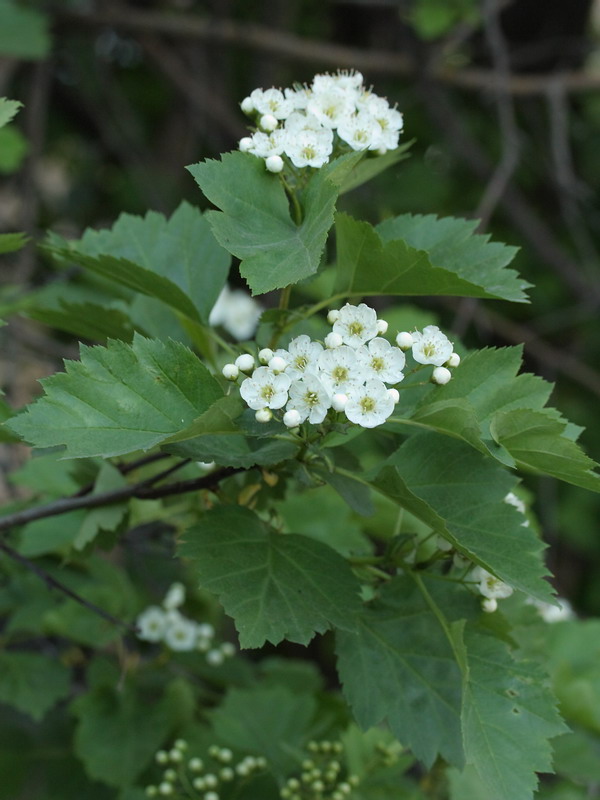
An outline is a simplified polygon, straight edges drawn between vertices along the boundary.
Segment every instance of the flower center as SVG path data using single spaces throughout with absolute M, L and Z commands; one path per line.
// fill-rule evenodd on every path
M 376 406 L 376 401 L 372 398 L 367 396 L 360 399 L 360 406 L 364 414 L 365 413 L 369 413 L 375 410 Z
M 373 370 L 377 372 L 381 372 L 385 367 L 385 363 L 383 358 L 379 357 L 373 357 L 371 361 L 371 366 Z
M 268 384 L 263 387 L 261 391 L 261 397 L 268 403 L 272 398 L 275 392 L 272 385 Z
M 304 371 L 308 364 L 308 358 L 304 355 L 298 355 L 294 361 L 295 365 L 299 370 Z
M 355 132 L 354 137 L 355 140 L 362 143 L 366 142 L 368 140 L 368 136 L 366 131 L 364 129 L 360 129 Z
M 336 383 L 340 383 L 348 379 L 348 369 L 342 366 L 338 365 L 333 369 L 332 374 L 333 379 Z
M 316 405 L 319 401 L 319 397 L 317 392 L 312 391 L 308 390 L 304 395 L 304 399 L 307 405 L 312 406 Z
M 353 336 L 361 336 L 365 327 L 361 323 L 357 321 L 353 321 L 348 325 L 348 329 L 349 333 Z
M 308 145 L 303 148 L 301 152 L 305 159 L 310 160 L 316 158 L 316 151 L 313 145 Z
M 426 343 L 423 348 L 423 352 L 426 357 L 430 357 L 434 355 L 436 351 L 435 345 L 432 343 Z

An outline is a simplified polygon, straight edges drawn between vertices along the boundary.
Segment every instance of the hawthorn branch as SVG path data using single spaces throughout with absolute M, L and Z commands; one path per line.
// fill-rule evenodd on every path
M 137 9 L 125 5 L 83 12 L 72 10 L 57 4 L 53 9 L 54 18 L 65 25 L 100 27 L 109 26 L 139 34 L 157 34 L 192 40 L 232 45 L 260 51 L 292 61 L 335 67 L 355 68 L 373 74 L 414 77 L 422 73 L 422 66 L 405 53 L 352 47 L 299 36 L 259 24 L 180 13 L 175 14 Z M 490 90 L 521 96 L 545 95 L 550 84 L 559 77 L 567 92 L 593 91 L 600 88 L 600 73 L 587 70 L 533 74 L 512 74 L 507 81 L 494 70 L 470 67 L 458 69 L 434 63 L 428 74 L 429 80 L 473 91 Z
M 112 615 L 105 610 L 87 600 L 64 584 L 56 579 L 36 563 L 28 559 L 19 553 L 4 542 L 0 541 L 0 550 L 16 562 L 24 566 L 38 577 L 51 589 L 56 589 L 92 612 L 113 624 L 117 626 L 125 628 L 135 634 L 138 630 L 136 626 Z

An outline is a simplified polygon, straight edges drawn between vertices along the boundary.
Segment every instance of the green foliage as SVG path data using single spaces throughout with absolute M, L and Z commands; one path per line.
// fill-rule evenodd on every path
M 514 257 L 516 249 L 497 243 L 489 243 L 489 236 L 474 234 L 477 222 L 451 218 L 439 219 L 434 216 L 405 215 L 388 220 L 373 228 L 369 223 L 357 221 L 345 214 L 338 214 L 336 222 L 338 257 L 338 272 L 335 290 L 336 294 L 352 296 L 375 295 L 445 295 L 501 299 L 526 302 L 524 291 L 529 285 L 517 276 L 516 272 L 505 267 Z
M 222 395 L 219 385 L 193 353 L 182 345 L 171 341 L 149 340 L 137 335 L 131 346 L 112 340 L 106 348 L 81 346 L 81 362 L 66 362 L 67 371 L 44 380 L 46 395 L 23 414 L 7 423 L 9 428 L 37 447 L 65 446 L 67 457 L 112 456 L 140 449 L 147 450 L 189 424 Z
M 33 9 L 25 8 L 10 0 L 1 0 L 0 5 L 0 55 L 16 58 L 29 59 L 43 59 L 48 53 L 51 45 L 48 29 L 48 21 L 46 15 Z
M 7 233 L 5 234 L 0 234 L 0 254 L 18 251 L 20 249 L 26 244 L 27 238 L 25 234 L 21 233 Z
M 8 704 L 39 721 L 51 707 L 70 694 L 70 670 L 55 658 L 36 653 L 5 651 L 0 653 L 0 702 Z
M 11 100 L 4 97 L 0 97 L 0 128 L 3 127 L 11 121 L 18 112 L 22 105 L 19 101 Z
M 323 173 L 317 172 L 309 182 L 302 199 L 302 222 L 292 220 L 287 197 L 280 179 L 265 170 L 263 161 L 247 154 L 232 152 L 224 155 L 220 161 L 207 161 L 188 168 L 208 199 L 223 211 L 207 214 L 217 240 L 227 250 L 242 260 L 240 271 L 254 294 L 260 294 L 295 283 L 317 272 L 328 232 L 333 223 L 334 206 L 339 190 Z
M 179 549 L 181 556 L 192 558 L 202 587 L 218 594 L 226 612 L 235 620 L 242 647 L 260 647 L 266 640 L 276 644 L 284 639 L 305 644 L 317 633 L 321 633 L 333 626 L 343 629 L 352 629 L 359 606 L 358 595 L 359 584 L 342 558 L 331 548 L 307 537 L 293 534 L 284 535 L 266 530 L 256 515 L 244 508 L 225 506 L 214 510 L 198 525 L 187 531 L 185 542 Z

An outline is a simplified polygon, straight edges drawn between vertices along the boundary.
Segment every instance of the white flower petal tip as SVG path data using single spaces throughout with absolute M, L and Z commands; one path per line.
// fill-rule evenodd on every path
M 254 369 L 255 365 L 255 360 L 253 356 L 249 354 L 242 354 L 236 359 L 235 364 L 241 372 L 248 373 Z
M 224 366 L 222 369 L 222 376 L 228 380 L 233 381 L 237 380 L 239 374 L 239 370 L 238 366 L 234 363 L 224 364 Z
M 399 348 L 403 351 L 408 351 L 413 345 L 413 337 L 409 332 L 403 331 L 397 334 L 396 339 L 396 343 Z
M 452 375 L 449 369 L 442 366 L 434 368 L 431 379 L 433 383 L 440 385 L 444 385 L 448 383 L 451 379 Z
M 266 423 L 270 422 L 273 416 L 271 410 L 267 408 L 263 408 L 256 411 L 255 416 L 256 421 L 260 423 Z
M 291 428 L 296 428 L 302 422 L 302 418 L 299 412 L 295 409 L 291 409 L 286 411 L 283 417 L 283 422 L 286 427 Z
M 278 155 L 273 155 L 265 158 L 265 165 L 268 172 L 275 173 L 279 173 L 283 170 L 284 164 L 282 158 Z

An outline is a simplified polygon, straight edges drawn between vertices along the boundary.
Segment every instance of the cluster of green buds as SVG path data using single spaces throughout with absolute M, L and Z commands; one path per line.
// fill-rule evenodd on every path
M 359 783 L 359 778 L 355 775 L 348 775 L 344 762 L 344 748 L 340 741 L 324 741 L 312 741 L 308 743 L 307 750 L 310 756 L 301 762 L 301 774 L 289 778 L 280 792 L 281 800 L 347 800 Z
M 158 765 L 164 768 L 162 778 L 158 783 L 146 786 L 145 792 L 148 797 L 170 797 L 174 800 L 179 796 L 201 800 L 222 800 L 227 797 L 236 795 L 240 787 L 252 776 L 266 769 L 267 763 L 263 757 L 245 756 L 235 764 L 234 755 L 230 749 L 214 745 L 209 748 L 207 763 L 198 757 L 187 758 L 188 743 L 182 739 L 177 739 L 171 750 L 161 750 L 156 753 L 155 759 Z
M 377 743 L 376 747 L 376 751 L 382 763 L 382 765 L 387 767 L 392 766 L 397 763 L 404 750 L 403 746 L 397 740 L 393 740 L 389 742 L 382 741 Z

